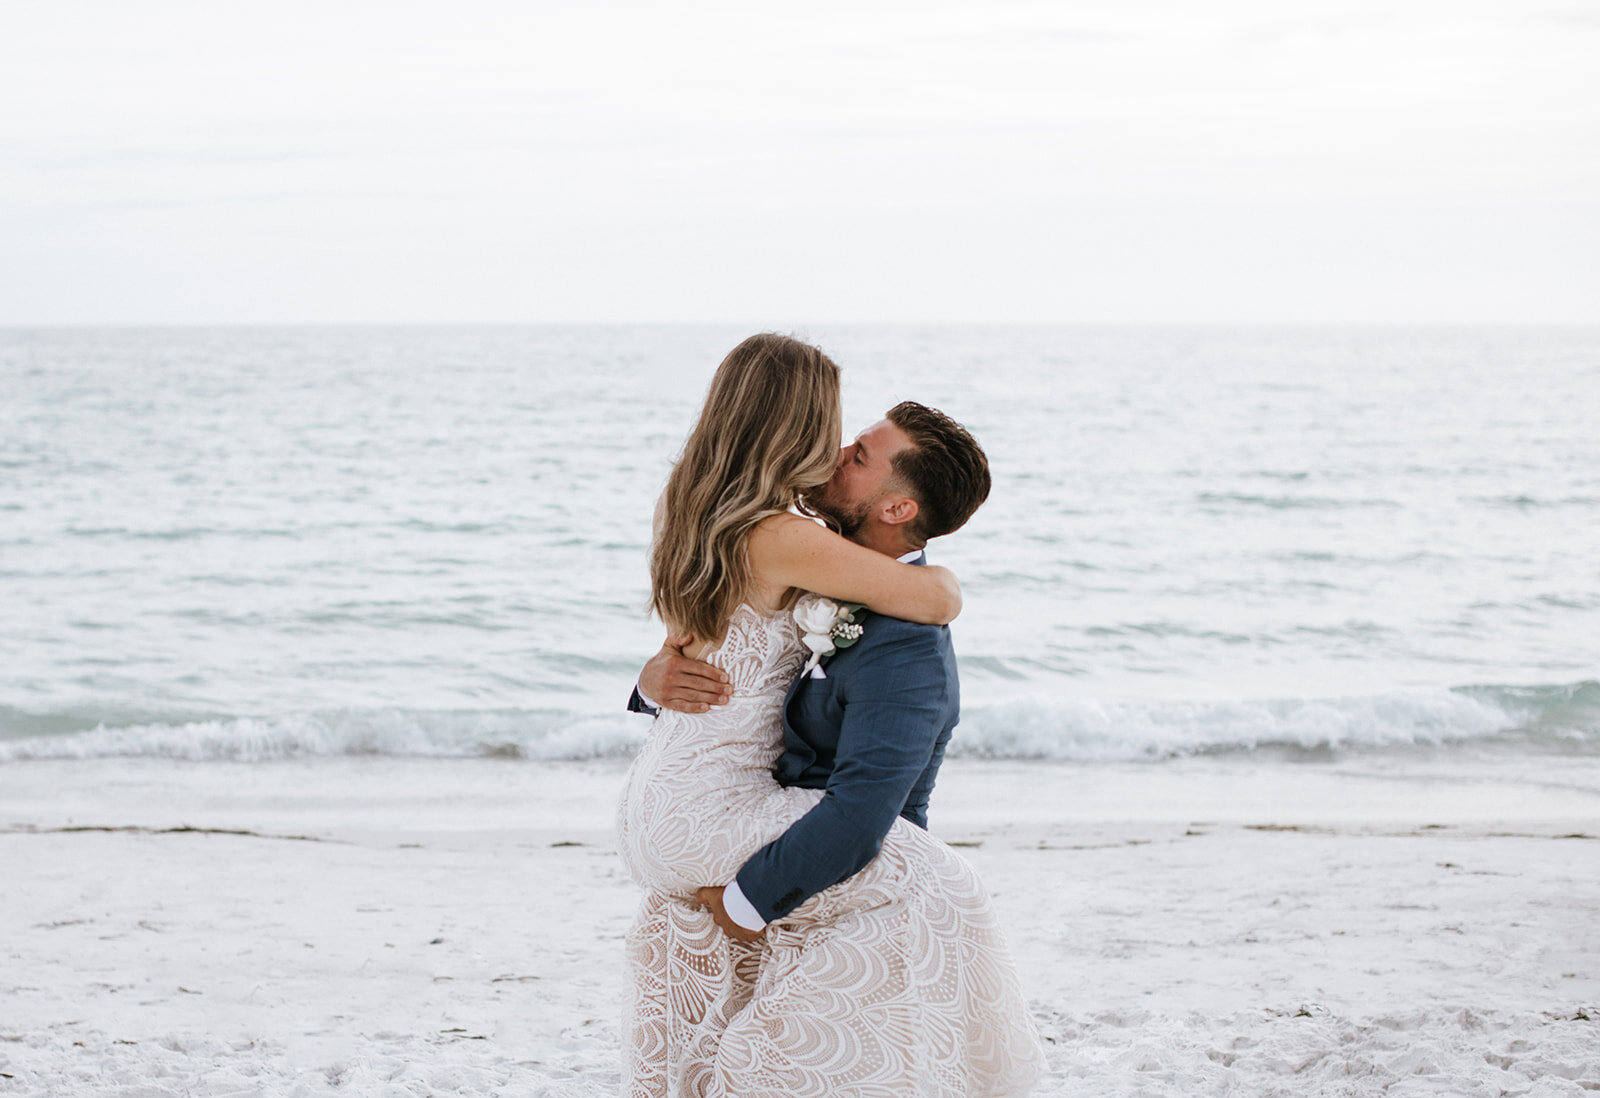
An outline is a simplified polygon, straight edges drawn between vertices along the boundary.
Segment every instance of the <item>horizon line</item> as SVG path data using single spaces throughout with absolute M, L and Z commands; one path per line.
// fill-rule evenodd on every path
M 758 330 L 869 327 L 968 328 L 1369 328 L 1600 328 L 1600 320 L 1314 320 L 931 320 L 806 320 L 783 325 L 736 319 L 695 319 L 689 320 L 331 320 L 85 321 L 0 321 L 0 331 L 51 330 L 275 328 L 376 328 L 409 329 L 481 327 L 485 328 L 752 327 Z

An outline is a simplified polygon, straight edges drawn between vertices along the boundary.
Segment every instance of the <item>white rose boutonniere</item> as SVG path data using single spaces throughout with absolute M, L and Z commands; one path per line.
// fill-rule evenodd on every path
M 792 612 L 794 619 L 801 629 L 803 641 L 812 653 L 801 674 L 808 673 L 819 664 L 822 658 L 854 644 L 864 632 L 864 626 L 856 622 L 856 614 L 863 609 L 863 604 L 843 603 L 814 594 L 806 594 L 798 601 Z

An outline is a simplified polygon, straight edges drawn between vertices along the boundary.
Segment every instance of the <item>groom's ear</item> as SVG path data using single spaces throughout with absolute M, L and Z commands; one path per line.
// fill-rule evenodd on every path
M 900 525 L 911 521 L 919 514 L 919 506 L 916 500 L 906 496 L 893 496 L 883 501 L 879 510 L 879 518 L 886 525 Z

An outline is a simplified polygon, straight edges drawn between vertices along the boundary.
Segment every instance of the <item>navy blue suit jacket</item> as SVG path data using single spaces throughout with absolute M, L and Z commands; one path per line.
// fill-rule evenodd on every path
M 823 789 L 823 799 L 777 839 L 756 853 L 737 874 L 738 887 L 765 921 L 779 919 L 812 895 L 855 874 L 876 856 L 897 815 L 926 828 L 928 803 L 946 747 L 959 715 L 959 684 L 949 630 L 868 613 L 860 641 L 825 662 L 825 680 L 802 675 L 790 688 L 784 707 L 785 750 L 773 771 L 780 784 Z
M 857 620 L 865 627 L 860 640 L 823 661 L 827 678 L 797 677 L 784 702 L 784 751 L 773 772 L 782 785 L 823 789 L 823 799 L 777 839 L 753 855 L 737 875 L 738 887 L 765 921 L 777 920 L 814 894 L 855 874 L 873 860 L 897 815 L 926 828 L 928 804 L 949 738 L 959 718 L 959 682 L 949 630 L 864 612 Z M 629 709 L 654 713 L 634 691 Z

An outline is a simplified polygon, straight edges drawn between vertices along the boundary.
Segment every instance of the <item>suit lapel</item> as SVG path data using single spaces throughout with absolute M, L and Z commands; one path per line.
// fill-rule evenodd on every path
M 784 700 L 784 706 L 785 714 L 808 676 L 808 672 L 803 672 L 797 675 L 789 687 Z

